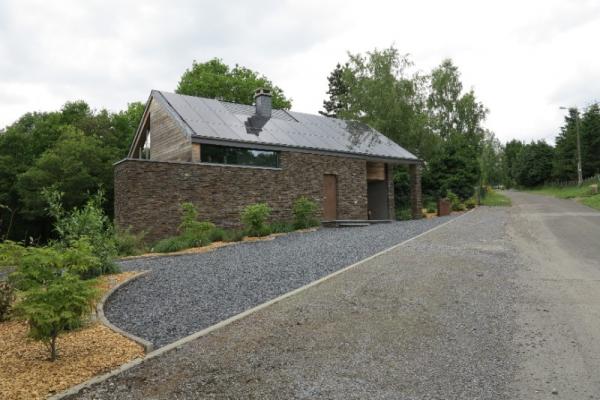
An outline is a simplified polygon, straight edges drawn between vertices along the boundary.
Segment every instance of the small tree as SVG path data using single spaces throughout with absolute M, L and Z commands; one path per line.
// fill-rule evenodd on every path
M 270 230 L 266 223 L 266 221 L 269 217 L 272 210 L 266 203 L 257 203 L 245 207 L 241 214 L 241 218 L 246 230 L 246 233 L 251 236 L 265 236 L 269 234 Z
M 198 241 L 199 243 L 208 239 L 209 233 L 216 227 L 213 223 L 205 221 L 198 221 L 198 211 L 192 202 L 181 203 L 182 215 L 182 219 L 179 228 L 182 236 L 193 241 Z
M 318 225 L 318 221 L 316 218 L 317 204 L 309 198 L 302 196 L 295 201 L 293 205 L 294 223 L 294 227 L 297 229 L 302 229 Z
M 81 326 L 82 320 L 91 310 L 98 293 L 93 281 L 84 281 L 71 273 L 63 272 L 51 281 L 43 285 L 35 286 L 24 292 L 22 300 L 17 304 L 16 308 L 20 315 L 29 323 L 29 336 L 36 340 L 42 341 L 47 347 L 50 353 L 50 360 L 54 361 L 57 357 L 57 338 L 62 332 Z
M 88 238 L 91 251 L 100 262 L 100 266 L 96 271 L 88 270 L 96 276 L 105 273 L 117 272 L 118 268 L 114 261 L 117 251 L 113 226 L 101 207 L 105 199 L 101 190 L 90 198 L 83 208 L 73 210 L 69 212 L 65 211 L 62 204 L 62 193 L 55 190 L 45 190 L 44 195 L 49 205 L 48 212 L 55 220 L 54 227 L 59 236 L 58 247 L 66 248 L 71 247 L 77 247 L 77 242 L 84 238 Z

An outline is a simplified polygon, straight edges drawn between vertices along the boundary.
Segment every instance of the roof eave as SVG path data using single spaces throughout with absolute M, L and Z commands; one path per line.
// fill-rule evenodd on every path
M 423 164 L 423 160 L 416 158 L 404 158 L 364 153 L 338 151 L 307 147 L 291 146 L 287 145 L 259 143 L 252 141 L 243 141 L 209 137 L 193 134 L 192 139 L 193 143 L 222 145 L 225 144 L 231 146 L 256 149 L 260 149 L 278 151 L 292 151 L 306 153 L 327 155 L 340 156 L 351 158 L 363 159 L 371 161 L 382 162 L 394 164 Z

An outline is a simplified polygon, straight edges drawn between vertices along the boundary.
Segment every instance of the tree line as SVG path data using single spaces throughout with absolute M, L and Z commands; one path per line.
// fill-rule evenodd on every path
M 576 174 L 576 161 L 573 155 L 576 117 L 581 120 L 584 174 L 589 175 L 600 169 L 599 110 L 596 104 L 580 116 L 576 110 L 571 110 L 553 148 L 543 142 L 525 143 L 514 140 L 503 146 L 491 132 L 482 126 L 489 111 L 477 98 L 473 90 L 464 88 L 458 67 L 449 58 L 427 73 L 418 72 L 410 57 L 391 47 L 362 54 L 348 53 L 347 59 L 340 61 L 328 77 L 329 87 L 321 114 L 368 124 L 425 161 L 422 182 L 426 203 L 452 192 L 464 200 L 472 196 L 478 185 L 532 186 L 553 179 L 572 179 Z M 31 242 L 43 242 L 53 237 L 54 233 L 42 191 L 52 189 L 64 193 L 63 202 L 66 210 L 83 207 L 94 194 L 102 190 L 106 198 L 103 207 L 107 215 L 113 216 L 113 164 L 126 156 L 144 108 L 142 102 L 132 102 L 122 111 L 94 110 L 84 101 L 67 102 L 59 111 L 26 113 L 14 123 L 0 130 L 0 238 Z M 291 109 L 292 101 L 283 90 L 262 74 L 239 65 L 231 67 L 216 58 L 203 62 L 195 61 L 182 75 L 176 88 L 177 93 L 248 104 L 252 104 L 254 90 L 259 87 L 271 87 L 274 108 Z M 409 202 L 408 173 L 404 167 L 394 170 L 397 208 L 407 207 Z

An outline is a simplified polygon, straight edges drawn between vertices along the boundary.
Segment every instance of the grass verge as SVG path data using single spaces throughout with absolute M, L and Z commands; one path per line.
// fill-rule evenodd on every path
M 529 193 L 545 195 L 563 199 L 573 199 L 585 205 L 595 209 L 600 210 L 600 194 L 593 194 L 589 185 L 583 185 L 581 186 L 571 186 L 561 187 L 549 186 L 527 190 Z
M 481 205 L 488 206 L 511 206 L 511 199 L 506 196 L 493 190 L 488 190 L 485 196 L 481 200 Z

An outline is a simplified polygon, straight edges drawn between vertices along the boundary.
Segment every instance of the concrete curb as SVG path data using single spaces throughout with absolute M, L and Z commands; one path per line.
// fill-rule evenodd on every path
M 147 270 L 136 274 L 121 282 L 109 290 L 101 299 L 96 308 L 97 317 L 100 322 L 112 330 L 120 334 L 141 345 L 144 349 L 145 353 L 151 352 L 154 348 L 153 344 L 150 342 L 125 331 L 114 325 L 105 317 L 104 308 L 105 303 L 114 292 L 135 280 L 146 275 L 151 271 Z
M 366 258 L 301 287 L 286 293 L 280 296 L 245 311 L 186 337 L 148 353 L 144 357 L 133 360 L 103 375 L 98 376 L 55 395 L 49 398 L 49 400 L 60 400 L 72 395 L 79 393 L 82 389 L 87 388 L 104 381 L 112 377 L 130 369 L 146 361 L 182 346 L 187 343 L 209 334 L 234 322 L 250 315 L 310 288 L 318 285 L 332 278 L 375 258 L 380 256 L 428 234 L 461 218 L 473 211 L 468 209 L 468 211 L 452 219 L 430 229 L 418 235 L 392 246 Z

